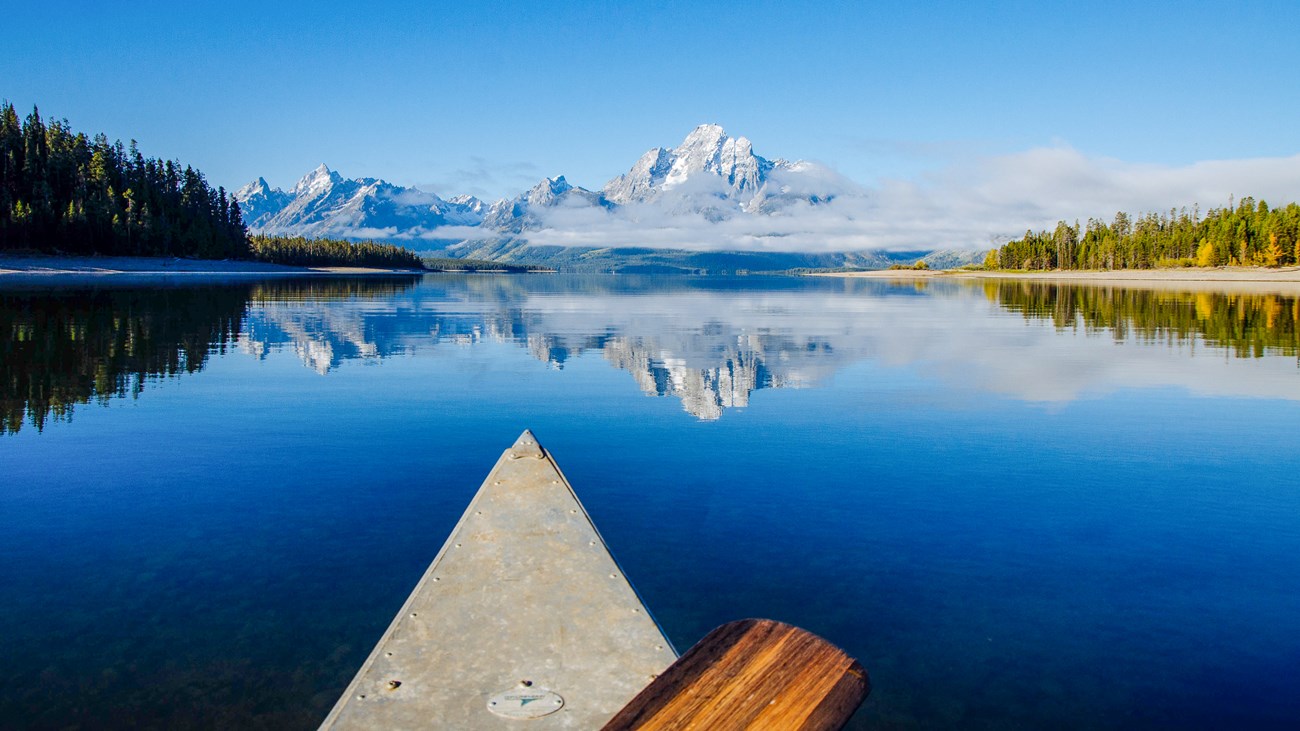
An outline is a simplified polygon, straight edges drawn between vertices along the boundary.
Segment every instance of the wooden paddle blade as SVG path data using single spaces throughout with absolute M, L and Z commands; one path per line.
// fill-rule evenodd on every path
M 807 631 L 772 620 L 748 619 L 725 624 L 711 632 L 645 688 L 604 726 L 604 731 L 666 731 L 690 728 L 712 731 L 834 731 L 842 728 L 870 692 L 869 676 L 859 663 L 834 645 Z

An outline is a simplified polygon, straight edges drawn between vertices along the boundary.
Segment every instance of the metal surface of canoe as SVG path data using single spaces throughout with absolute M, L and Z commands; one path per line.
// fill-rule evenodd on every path
M 422 579 L 322 725 L 321 729 L 454 729 L 469 731 L 519 728 L 521 718 L 530 729 L 598 729 L 678 657 L 630 585 L 550 454 L 526 430 L 497 462 Z

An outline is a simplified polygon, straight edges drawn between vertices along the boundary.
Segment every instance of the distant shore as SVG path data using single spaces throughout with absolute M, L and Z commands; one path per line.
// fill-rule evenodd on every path
M 855 272 L 816 273 L 811 276 L 879 279 L 896 281 L 1013 279 L 1056 283 L 1087 284 L 1173 290 L 1208 288 L 1243 292 L 1300 294 L 1300 267 L 1267 268 L 1259 267 L 1217 267 L 1213 268 L 1180 268 L 1141 270 L 1088 271 L 1068 270 L 1023 272 L 968 270 L 882 270 Z
M 292 275 L 374 275 L 422 273 L 417 270 L 352 267 L 302 267 L 241 260 L 208 260 L 166 257 L 50 256 L 35 255 L 21 256 L 0 255 L 0 275 L 85 275 L 141 274 Z

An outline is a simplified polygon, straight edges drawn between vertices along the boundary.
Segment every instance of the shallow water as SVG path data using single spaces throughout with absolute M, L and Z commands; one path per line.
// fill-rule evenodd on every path
M 679 650 L 727 620 L 762 615 L 805 626 L 844 647 L 870 670 L 874 691 L 854 722 L 860 728 L 1294 728 L 1300 720 L 1294 685 L 1300 662 L 1300 467 L 1300 381 L 1295 298 L 995 282 L 903 284 L 856 280 L 442 275 L 420 279 L 215 281 L 99 278 L 57 287 L 42 279 L 7 279 L 0 290 L 0 727 L 312 728 L 323 718 L 431 559 L 497 456 L 528 426 L 555 455 L 619 560 Z

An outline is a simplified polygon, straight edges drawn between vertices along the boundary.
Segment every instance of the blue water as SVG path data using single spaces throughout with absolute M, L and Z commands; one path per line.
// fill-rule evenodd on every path
M 60 374 L 68 408 L 33 418 L 30 391 L 10 388 L 2 404 L 22 422 L 0 437 L 0 726 L 11 728 L 314 728 L 332 705 L 422 573 L 500 452 L 527 426 L 555 456 L 625 570 L 677 648 L 684 650 L 719 623 L 757 615 L 801 625 L 837 643 L 868 667 L 874 687 L 853 728 L 1297 728 L 1300 719 L 1300 448 L 1300 376 L 1290 298 L 1197 297 L 1139 294 L 1118 328 L 1058 314 L 1065 290 L 1049 292 L 1044 316 L 1010 288 L 825 280 L 446 275 L 410 282 L 83 282 L 59 288 L 34 279 L 0 284 L 4 373 L 9 382 Z M 1213 306 L 1257 324 L 1223 335 Z M 144 324 L 117 340 L 93 337 L 126 321 Z M 30 341 L 57 330 L 45 355 L 32 356 Z M 164 354 L 141 365 L 142 342 Z

